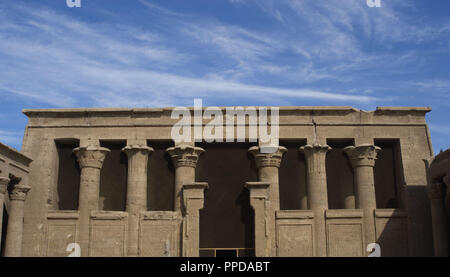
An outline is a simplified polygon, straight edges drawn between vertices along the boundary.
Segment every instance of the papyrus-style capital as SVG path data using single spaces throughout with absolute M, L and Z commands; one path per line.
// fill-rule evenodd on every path
M 31 188 L 31 187 L 27 185 L 17 184 L 10 188 L 9 195 L 10 200 L 16 200 L 25 201 L 28 192 Z
M 150 147 L 143 145 L 128 145 L 123 148 L 122 149 L 123 153 L 124 151 L 128 157 L 129 158 L 130 158 L 137 153 L 139 153 L 139 152 L 145 155 L 149 155 L 154 152 L 154 149 Z
M 331 147 L 327 145 L 314 144 L 312 145 L 306 145 L 299 148 L 299 151 L 304 154 L 307 162 L 307 168 L 308 172 L 313 173 L 325 173 L 325 160 L 327 152 L 331 150 Z
M 6 192 L 7 187 L 10 181 L 10 179 L 5 177 L 0 177 L 0 194 L 5 194 Z
M 166 150 L 169 154 L 171 157 L 175 167 L 191 167 L 195 168 L 197 164 L 199 156 L 206 151 L 202 149 L 203 148 L 187 145 L 178 145 L 180 146 L 171 147 Z
M 327 145 L 314 144 L 312 145 L 306 145 L 299 148 L 299 151 L 303 153 L 306 157 L 307 158 L 315 154 L 321 154 L 325 155 L 327 152 L 331 150 L 331 147 Z
M 429 198 L 432 199 L 443 199 L 445 196 L 446 190 L 444 184 L 440 182 L 436 182 L 436 181 L 431 183 L 427 186 Z
M 353 168 L 363 166 L 375 167 L 375 162 L 377 158 L 377 154 L 381 151 L 381 148 L 374 145 L 368 144 L 362 144 L 364 145 L 354 146 L 349 146 L 345 148 L 344 149 L 345 154 L 346 153 L 350 160 Z
M 273 153 L 261 153 L 261 148 L 258 146 L 253 146 L 248 150 L 254 157 L 258 168 L 265 167 L 275 167 L 279 168 L 283 155 L 287 150 L 284 146 L 279 146 L 277 151 Z
M 86 168 L 88 167 L 101 169 L 105 158 L 106 156 L 110 151 L 109 149 L 102 147 L 92 146 L 88 146 L 86 147 L 79 147 L 74 149 L 73 151 L 77 157 L 80 168 Z

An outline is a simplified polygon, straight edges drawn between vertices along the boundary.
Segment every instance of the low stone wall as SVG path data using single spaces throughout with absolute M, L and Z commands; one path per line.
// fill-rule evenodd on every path
M 314 215 L 312 211 L 294 210 L 289 211 L 278 211 L 276 214 L 277 248 L 277 256 L 284 257 L 309 257 L 314 256 Z
M 362 209 L 345 209 L 341 210 L 325 210 L 327 257 L 363 257 L 368 255 L 364 241 L 364 214 Z M 277 234 L 276 238 L 277 246 L 277 256 L 284 257 L 306 257 L 317 256 L 314 252 L 315 239 L 314 236 L 314 215 L 312 211 L 308 210 L 292 210 L 288 211 L 276 211 L 276 226 Z M 379 209 L 374 211 L 377 241 L 380 247 L 382 257 L 403 256 L 408 256 L 407 219 L 407 215 L 405 211 L 394 209 Z
M 182 217 L 179 212 L 169 211 L 147 211 L 140 214 L 139 229 L 139 249 L 140 256 L 151 257 L 161 257 L 180 256 L 180 236 Z M 119 211 L 92 211 L 90 218 L 89 251 L 88 252 L 90 257 L 122 257 L 127 256 L 128 230 L 128 213 Z M 45 256 L 50 257 L 67 257 L 71 252 L 66 249 L 72 243 L 78 242 L 79 237 L 79 211 L 49 211 L 47 215 L 47 225 L 43 234 L 44 238 Z

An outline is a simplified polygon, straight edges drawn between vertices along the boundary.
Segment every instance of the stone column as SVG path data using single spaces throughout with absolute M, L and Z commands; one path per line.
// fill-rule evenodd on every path
M 1 226 L 3 226 L 3 221 L 2 223 L 3 215 L 3 211 L 4 201 L 8 183 L 10 182 L 10 179 L 5 177 L 0 177 L 0 245 L 1 243 L 2 234 L 2 230 Z
M 357 146 L 350 146 L 345 148 L 344 150 L 351 162 L 353 169 L 354 168 L 356 208 L 363 210 L 364 218 L 365 240 L 365 245 L 376 242 L 375 222 L 374 211 L 376 208 L 376 199 L 374 181 L 374 168 L 377 155 L 381 148 L 370 144 L 364 144 Z
M 5 249 L 5 257 L 21 257 L 22 241 L 23 230 L 24 210 L 24 204 L 27 194 L 31 187 L 25 184 L 18 183 L 10 186 L 9 191 L 9 195 L 10 203 L 6 242 Z
M 270 197 L 271 206 L 274 211 L 280 210 L 279 183 L 279 169 L 283 154 L 288 150 L 284 147 L 280 146 L 276 152 L 272 153 L 260 153 L 260 147 L 254 146 L 249 149 L 249 152 L 254 156 L 258 170 L 258 180 L 261 182 L 266 182 L 271 184 L 270 189 Z
M 174 201 L 174 211 L 181 211 L 182 198 L 181 196 L 182 192 L 182 188 L 184 184 L 188 184 L 195 183 L 195 170 L 198 160 L 199 156 L 205 151 L 201 148 L 188 145 L 178 145 L 180 146 L 171 147 L 166 150 L 171 157 L 175 168 L 175 178 Z
M 183 248 L 182 253 L 183 257 L 199 257 L 199 231 L 200 227 L 199 216 L 199 212 L 204 206 L 204 190 L 208 188 L 208 184 L 206 183 L 196 182 L 198 183 L 183 184 L 182 188 L 183 214 L 183 237 L 182 242 Z
M 72 151 L 76 154 L 81 171 L 78 208 L 79 212 L 79 244 L 81 248 L 81 256 L 86 258 L 89 254 L 89 244 L 90 222 L 90 213 L 94 210 L 98 210 L 99 200 L 100 173 L 105 157 L 110 151 L 109 149 L 96 146 L 77 147 Z
M 270 256 L 269 250 L 270 246 L 269 234 L 268 232 L 269 228 L 268 224 L 269 224 L 267 216 L 269 207 L 270 183 L 260 182 L 247 182 L 245 186 L 250 192 L 250 203 L 254 211 L 254 215 L 255 217 L 254 222 L 255 234 L 254 232 L 255 240 L 255 257 L 266 257 Z
M 444 202 L 446 190 L 443 183 L 435 181 L 428 186 L 428 192 L 430 201 L 432 218 L 433 241 L 434 243 L 434 253 L 436 257 L 448 257 L 449 253 L 449 245 L 448 236 L 449 238 L 447 218 L 445 210 Z M 444 178 L 447 184 L 450 184 L 450 176 L 446 176 L 448 177 Z
M 127 191 L 126 210 L 128 213 L 128 247 L 127 256 L 139 256 L 139 217 L 141 212 L 147 210 L 147 171 L 148 157 L 153 151 L 152 147 L 137 145 L 128 145 L 122 149 L 126 154 L 128 158 L 128 170 Z
M 258 182 L 270 183 L 269 190 L 269 196 L 267 216 L 268 226 L 269 249 L 267 250 L 268 256 L 276 256 L 276 241 L 275 218 L 275 212 L 280 210 L 279 181 L 279 168 L 283 154 L 288 151 L 285 147 L 279 146 L 277 150 L 273 153 L 261 153 L 259 146 L 253 146 L 248 151 L 254 156 L 258 170 Z
M 303 152 L 306 160 L 307 170 L 307 193 L 309 209 L 313 211 L 314 215 L 314 230 L 315 252 L 315 256 L 320 257 L 327 257 L 327 251 L 326 229 L 325 220 L 325 212 L 328 208 L 327 183 L 326 170 L 326 154 L 332 148 L 327 145 L 314 144 L 312 145 L 307 145 L 300 147 L 299 151 Z

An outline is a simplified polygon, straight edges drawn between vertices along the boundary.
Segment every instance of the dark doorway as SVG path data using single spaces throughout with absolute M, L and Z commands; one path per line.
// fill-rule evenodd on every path
M 152 147 L 154 151 L 149 157 L 148 165 L 147 194 L 147 208 L 151 211 L 168 211 L 173 210 L 174 202 L 174 193 L 175 171 L 170 155 L 166 152 L 167 148 L 174 146 L 172 141 L 148 141 L 148 146 Z
M 57 189 L 58 197 L 57 201 L 59 210 L 78 210 L 78 205 L 80 178 L 80 168 L 76 156 L 73 152 L 73 149 L 79 147 L 79 140 L 61 140 L 59 141 L 55 141 L 58 155 L 58 178 Z
M 200 212 L 200 256 L 224 255 L 254 256 L 254 214 L 249 201 L 249 192 L 244 186 L 247 181 L 257 181 L 257 173 L 253 159 L 247 151 L 252 145 L 247 143 L 219 144 L 206 144 L 196 144 L 206 151 L 200 158 L 196 172 L 196 180 L 202 182 L 208 182 L 209 188 L 205 193 L 205 206 Z
M 399 191 L 401 175 L 401 155 L 399 149 L 399 140 L 381 139 L 375 139 L 375 145 L 380 147 L 382 150 L 378 153 L 375 165 L 374 172 L 375 183 L 376 201 L 377 208 L 381 209 L 386 208 L 399 208 Z
M 299 140 L 297 141 L 280 141 L 280 145 L 286 147 L 288 151 L 284 155 L 281 162 L 279 170 L 279 182 L 280 204 L 280 210 L 296 210 L 307 209 L 306 186 L 306 161 L 304 155 L 299 150 L 300 146 L 306 145 L 306 140 Z
M 330 139 L 326 142 L 331 148 L 326 157 L 326 170 L 327 180 L 328 202 L 329 209 L 355 209 L 354 184 L 354 175 L 351 163 L 344 151 L 345 147 L 352 146 L 354 145 L 354 139 Z
M 100 210 L 115 211 L 125 211 L 126 203 L 127 181 L 127 166 L 128 160 L 126 155 L 122 150 L 126 145 L 126 141 L 101 141 L 101 146 L 109 149 L 110 151 L 106 156 L 101 170 L 100 187 L 100 199 L 99 208 Z

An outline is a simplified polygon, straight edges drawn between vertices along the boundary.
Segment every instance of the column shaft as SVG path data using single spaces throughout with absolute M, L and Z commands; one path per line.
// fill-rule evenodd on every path
M 139 256 L 139 223 L 140 213 L 147 210 L 147 167 L 149 154 L 153 152 L 152 148 L 145 146 L 133 146 L 127 146 L 122 150 L 127 154 L 128 160 L 128 171 L 127 194 L 126 210 L 128 213 L 128 221 L 129 225 L 128 232 L 128 256 Z
M 27 194 L 31 187 L 24 185 L 14 185 L 10 191 L 9 198 L 10 196 L 10 206 L 9 217 L 8 221 L 6 242 L 5 249 L 5 257 L 21 257 L 22 241 L 23 231 L 24 209 L 24 203 Z
M 281 146 L 273 153 L 261 153 L 261 147 L 250 147 L 249 152 L 255 157 L 256 165 L 258 169 L 258 181 L 264 183 L 270 184 L 269 189 L 268 201 L 267 202 L 269 206 L 267 210 L 266 223 L 268 226 L 267 231 L 268 243 L 267 245 L 268 249 L 260 250 L 260 253 L 267 253 L 268 256 L 276 256 L 276 231 L 275 227 L 276 223 L 275 213 L 280 209 L 279 180 L 279 169 L 283 155 L 287 150 L 286 148 Z M 256 240 L 261 238 L 255 238 Z
M 195 170 L 199 156 L 205 151 L 201 148 L 188 145 L 180 145 L 173 147 L 169 148 L 165 151 L 167 151 L 171 157 L 175 168 L 175 177 L 174 200 L 174 211 L 181 211 L 182 203 L 182 189 L 184 184 L 190 184 L 195 182 Z
M 326 257 L 327 255 L 326 235 L 325 214 L 325 210 L 328 209 L 327 183 L 325 162 L 326 154 L 331 148 L 327 145 L 313 144 L 315 145 L 307 145 L 300 148 L 300 149 L 305 155 L 307 167 L 307 189 L 308 205 L 314 214 L 314 225 L 315 255 L 319 257 Z
M 271 184 L 269 188 L 270 192 L 269 196 L 270 202 L 270 204 L 273 210 L 276 211 L 280 210 L 280 206 L 279 183 L 279 169 L 276 167 L 260 167 L 259 169 L 258 176 L 258 180 L 261 182 L 267 183 Z
M 364 218 L 365 244 L 375 243 L 377 239 L 376 236 L 374 211 L 376 208 L 376 198 L 374 180 L 374 167 L 378 152 L 382 149 L 378 147 L 370 144 L 364 144 L 356 147 L 352 146 L 346 147 L 344 150 L 351 162 L 354 170 L 355 188 L 355 199 L 356 208 L 363 210 Z
M 195 168 L 192 167 L 180 166 L 175 168 L 175 178 L 174 199 L 174 209 L 175 211 L 179 211 L 181 210 L 182 202 L 182 189 L 184 184 L 194 183 L 195 181 Z
M 89 146 L 87 147 L 80 147 L 73 150 L 77 157 L 81 170 L 79 196 L 79 201 L 78 205 L 79 213 L 79 244 L 81 248 L 81 256 L 86 258 L 89 254 L 90 217 L 91 211 L 98 210 L 99 201 L 100 171 L 104 160 L 109 150 L 105 148 L 93 146 Z
M 445 189 L 443 184 L 439 182 L 434 182 L 428 186 L 428 192 L 430 200 L 432 219 L 433 240 L 434 246 L 434 253 L 436 257 L 448 257 L 449 253 L 449 238 L 447 218 L 445 210 L 444 200 L 445 194 Z

